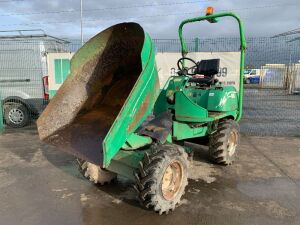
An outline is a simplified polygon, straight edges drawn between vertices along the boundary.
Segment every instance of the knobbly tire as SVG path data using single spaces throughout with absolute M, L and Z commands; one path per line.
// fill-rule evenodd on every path
M 93 164 L 84 160 L 78 159 L 77 158 L 78 168 L 82 175 L 88 179 L 92 182 L 96 184 L 100 184 L 103 185 L 109 183 L 115 179 L 116 179 L 117 175 L 117 174 L 101 168 L 100 166 Z
M 153 147 L 149 153 L 145 153 L 144 159 L 140 162 L 139 171 L 135 174 L 136 180 L 135 189 L 138 193 L 138 197 L 142 205 L 148 209 L 152 209 L 160 214 L 167 213 L 174 210 L 177 205 L 178 205 L 187 185 L 188 171 L 188 163 L 187 154 L 182 147 L 172 144 L 166 144 L 164 145 L 158 145 Z
M 239 142 L 239 126 L 237 122 L 233 120 L 229 119 L 228 120 L 224 120 L 219 122 L 218 126 L 217 131 L 210 136 L 209 141 L 209 153 L 211 160 L 215 163 L 224 165 L 228 165 L 232 164 L 236 156 L 236 149 Z

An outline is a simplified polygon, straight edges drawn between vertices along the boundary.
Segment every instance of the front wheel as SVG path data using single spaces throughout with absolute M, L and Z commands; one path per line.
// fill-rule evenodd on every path
M 160 214 L 167 213 L 175 208 L 184 193 L 185 188 L 187 184 L 188 170 L 188 163 L 187 154 L 182 147 L 172 144 L 167 144 L 154 147 L 150 153 L 146 153 L 144 158 L 140 165 L 139 171 L 136 175 L 136 182 L 135 189 L 137 190 L 139 199 L 142 205 L 152 209 Z
M 210 136 L 209 141 L 209 154 L 212 161 L 219 164 L 228 165 L 232 164 L 235 158 L 236 154 L 236 149 L 239 142 L 239 126 L 237 122 L 233 120 L 229 119 L 230 120 L 224 120 L 220 122 L 219 122 L 218 126 L 217 131 Z
M 21 128 L 25 126 L 29 123 L 30 119 L 30 115 L 28 109 L 22 103 L 18 103 L 8 102 L 4 104 L 4 119 L 7 125 L 14 128 Z
M 77 159 L 78 167 L 79 165 L 79 170 L 83 176 L 90 180 L 92 182 L 96 184 L 100 184 L 103 185 L 107 183 L 109 183 L 115 179 L 116 179 L 117 175 L 117 174 L 107 170 L 103 169 L 99 166 L 86 161 L 85 160 Z

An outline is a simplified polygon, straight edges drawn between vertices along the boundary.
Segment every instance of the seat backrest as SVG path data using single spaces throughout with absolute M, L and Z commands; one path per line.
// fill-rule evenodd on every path
M 208 60 L 201 60 L 201 61 L 197 63 L 197 74 L 202 74 L 202 75 L 211 77 L 219 73 L 219 69 L 220 59 L 210 59 Z

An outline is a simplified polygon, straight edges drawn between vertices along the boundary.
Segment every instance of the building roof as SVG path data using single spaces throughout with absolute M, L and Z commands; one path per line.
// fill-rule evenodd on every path
M 69 41 L 56 37 L 46 34 L 44 30 L 40 29 L 35 29 L 33 30 L 10 30 L 0 31 L 0 41 L 1 39 L 10 40 L 15 40 L 13 39 L 19 40 L 38 39 L 51 40 L 56 41 L 60 43 L 70 43 Z

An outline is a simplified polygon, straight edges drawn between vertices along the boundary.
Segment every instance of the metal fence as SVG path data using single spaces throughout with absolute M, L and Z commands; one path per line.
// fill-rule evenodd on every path
M 249 72 L 248 77 L 245 81 L 244 114 L 241 123 L 241 129 L 244 134 L 263 135 L 298 136 L 300 128 L 300 85 L 300 40 L 287 37 L 274 38 L 260 37 L 258 38 L 247 38 L 247 44 L 246 61 L 245 65 Z M 46 74 L 43 68 L 44 59 L 40 61 L 35 59 L 33 52 L 42 56 L 48 52 L 76 52 L 80 47 L 82 43 L 78 40 L 70 40 L 67 42 L 55 42 L 55 48 L 52 41 L 49 45 L 47 43 L 41 52 L 40 41 L 35 40 L 34 42 L 14 40 L 15 44 L 12 44 L 8 54 L 5 49 L 8 42 L 1 43 L 0 39 L 0 96 L 14 95 L 8 91 L 17 89 L 22 90 L 18 85 L 23 79 L 23 84 L 22 88 L 32 89 L 32 92 L 44 94 L 42 77 Z M 218 52 L 239 51 L 239 38 L 217 38 L 205 39 L 193 38 L 191 39 L 186 39 L 188 49 L 193 52 Z M 180 43 L 178 39 L 154 39 L 157 52 L 180 52 Z M 36 79 L 42 86 L 30 86 L 27 77 L 35 71 L 40 74 L 28 79 L 32 80 Z M 7 82 L 12 76 L 16 76 L 13 84 Z M 30 70 L 29 65 L 33 65 Z
M 296 39 L 288 37 L 273 38 L 267 37 L 255 37 L 251 38 L 247 38 L 247 48 L 245 65 L 250 68 L 259 68 L 266 64 L 287 64 L 292 63 L 299 62 L 300 58 L 299 45 L 300 47 L 300 39 Z M 197 38 L 191 38 L 185 39 L 189 52 L 222 52 L 239 51 L 240 47 L 240 42 L 239 38 L 233 37 L 226 37 L 222 38 L 207 38 L 203 39 Z M 155 46 L 157 52 L 180 52 L 180 43 L 179 39 L 154 39 Z M 75 52 L 80 48 L 81 44 L 80 40 L 69 40 L 69 44 L 68 47 L 71 52 Z

